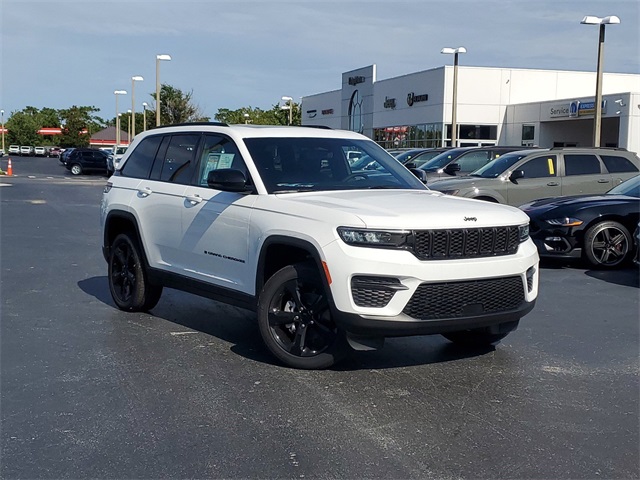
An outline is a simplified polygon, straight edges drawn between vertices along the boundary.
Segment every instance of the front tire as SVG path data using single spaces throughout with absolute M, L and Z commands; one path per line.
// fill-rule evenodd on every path
M 321 369 L 330 367 L 343 358 L 349 349 L 344 332 L 340 330 L 332 320 L 328 300 L 317 269 L 313 265 L 301 263 L 284 267 L 273 275 L 266 283 L 260 295 L 258 305 L 258 321 L 261 335 L 268 349 L 281 361 L 288 366 L 301 369 Z
M 629 256 L 631 250 L 632 240 L 629 231 L 620 223 L 613 221 L 605 221 L 594 225 L 586 231 L 584 239 L 584 258 L 590 267 L 604 269 L 615 268 L 625 263 Z
M 83 172 L 81 165 L 77 164 L 73 164 L 70 169 L 71 173 L 76 176 L 82 174 L 82 170 Z
M 158 302 L 162 293 L 162 286 L 150 285 L 145 271 L 137 242 L 127 234 L 121 234 L 116 237 L 111 246 L 108 265 L 109 287 L 113 299 L 119 309 L 132 312 L 151 310 Z

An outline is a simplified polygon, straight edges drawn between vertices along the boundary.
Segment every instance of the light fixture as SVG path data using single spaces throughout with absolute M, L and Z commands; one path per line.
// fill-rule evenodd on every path
M 604 51 L 605 31 L 605 25 L 610 24 L 620 24 L 620 19 L 616 16 L 599 17 L 595 16 L 585 16 L 580 23 L 588 25 L 599 25 L 599 35 L 597 63 L 596 86 L 596 91 L 594 105 L 594 118 L 593 141 L 593 147 L 600 147 L 601 131 L 602 103 L 602 76 Z
M 457 145 L 457 87 L 458 65 L 458 55 L 461 53 L 466 53 L 467 51 L 465 47 L 458 47 L 456 48 L 446 47 L 441 50 L 441 54 L 454 54 L 453 86 L 453 89 L 451 125 L 451 146 L 455 148 Z
M 172 59 L 170 55 L 166 54 L 157 54 L 156 57 L 156 126 L 161 126 L 161 119 L 160 96 L 160 80 L 159 69 L 160 61 L 171 61 Z

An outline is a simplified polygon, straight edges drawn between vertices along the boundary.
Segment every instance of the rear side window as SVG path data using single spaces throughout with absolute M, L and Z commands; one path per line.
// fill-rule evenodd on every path
M 200 138 L 200 134 L 179 134 L 170 136 L 170 141 L 164 156 L 160 180 L 173 183 L 190 184 L 193 176 L 195 165 L 194 166 L 195 152 Z
M 548 155 L 550 156 L 538 157 L 530 160 L 523 164 L 519 169 L 524 170 L 524 178 L 532 178 L 555 177 L 557 174 L 557 157 L 554 155 Z
M 565 174 L 568 176 L 576 175 L 599 174 L 601 173 L 601 169 L 599 160 L 595 155 L 585 154 L 564 154 L 565 170 Z
M 624 157 L 615 155 L 600 155 L 607 169 L 610 173 L 627 172 L 637 172 L 639 171 L 637 166 L 633 164 L 630 160 Z
M 163 136 L 152 136 L 144 139 L 129 156 L 122 169 L 121 174 L 124 176 L 136 178 L 148 178 L 159 146 Z

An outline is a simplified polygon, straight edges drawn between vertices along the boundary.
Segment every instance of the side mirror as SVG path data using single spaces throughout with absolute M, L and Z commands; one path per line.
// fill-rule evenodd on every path
M 444 168 L 444 172 L 450 175 L 454 175 L 455 177 L 456 172 L 460 171 L 461 169 L 460 165 L 457 163 L 450 163 Z
M 525 174 L 523 170 L 516 170 L 510 175 L 509 180 L 515 184 L 517 184 L 517 180 L 521 178 L 524 178 Z
M 421 169 L 417 168 L 411 168 L 410 171 L 422 182 L 426 184 L 427 180 L 427 172 Z
M 415 163 L 410 161 L 409 162 L 405 164 L 405 167 L 411 170 L 417 168 Z
M 246 179 L 242 171 L 234 169 L 221 169 L 217 170 L 213 170 L 208 173 L 207 179 L 207 183 L 210 188 L 224 191 L 237 192 L 242 192 L 247 190 L 246 183 Z

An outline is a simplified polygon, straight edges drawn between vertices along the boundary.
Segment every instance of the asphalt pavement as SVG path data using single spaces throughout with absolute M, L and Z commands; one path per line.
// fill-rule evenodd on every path
M 12 158 L 14 177 L 0 177 L 0 263 L 1 267 L 0 378 L 0 479 L 62 478 L 221 478 L 388 479 L 531 478 L 550 479 L 639 478 L 639 372 L 639 270 L 635 267 L 605 273 L 559 263 L 542 265 L 539 301 L 533 311 L 521 321 L 520 328 L 495 348 L 470 351 L 458 348 L 439 336 L 388 339 L 380 352 L 357 352 L 333 370 L 301 371 L 280 367 L 262 344 L 253 313 L 166 288 L 158 306 L 148 314 L 127 314 L 116 309 L 109 293 L 99 225 L 99 206 L 105 175 L 72 176 L 55 158 Z M 6 171 L 6 156 L 0 165 Z

